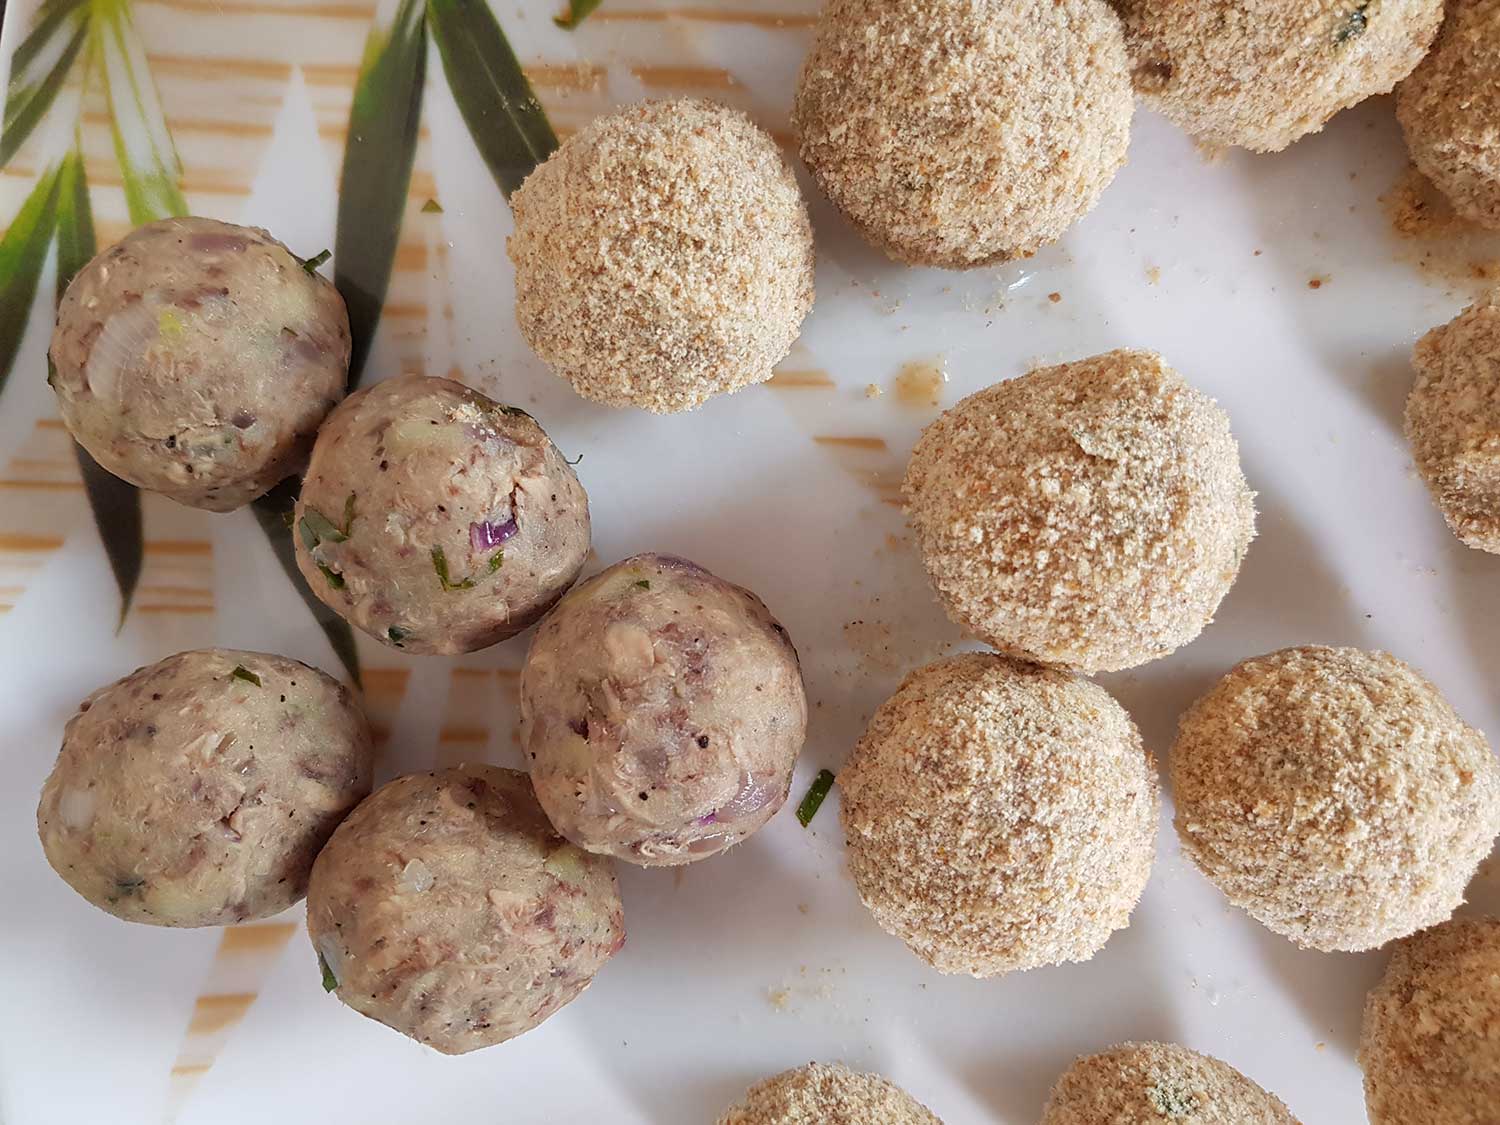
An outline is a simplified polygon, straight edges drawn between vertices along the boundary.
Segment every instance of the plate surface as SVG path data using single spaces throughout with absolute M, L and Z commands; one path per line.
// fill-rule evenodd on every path
M 435 48 L 429 47 L 422 124 L 388 300 L 367 378 L 409 369 L 451 374 L 533 411 L 566 453 L 583 453 L 600 565 L 645 548 L 679 553 L 758 591 L 790 630 L 803 656 L 814 717 L 793 800 L 821 767 L 837 768 L 871 712 L 904 672 L 960 643 L 930 594 L 894 499 L 906 453 L 938 405 L 895 384 L 905 364 L 944 371 L 939 405 L 1031 367 L 1128 345 L 1155 348 L 1229 410 L 1260 510 L 1258 539 L 1216 622 L 1186 651 L 1128 674 L 1103 677 L 1163 755 L 1180 710 L 1235 660 L 1297 642 L 1385 647 L 1427 671 L 1471 724 L 1500 733 L 1500 560 L 1463 548 L 1447 532 L 1413 471 L 1399 427 L 1413 341 L 1460 309 L 1500 250 L 1398 236 L 1380 199 L 1403 177 L 1406 158 L 1389 99 L 1372 100 L 1280 156 L 1206 155 L 1152 114 L 1138 112 L 1130 162 L 1093 214 L 1035 259 L 961 275 L 896 267 L 859 242 L 804 181 L 818 237 L 818 305 L 778 379 L 677 418 L 611 411 L 578 400 L 529 353 L 514 327 L 506 202 L 468 134 Z M 1090 962 L 983 982 L 938 976 L 874 926 L 846 878 L 834 796 L 807 831 L 787 812 L 730 855 L 680 871 L 621 870 L 630 942 L 584 997 L 536 1031 L 502 1047 L 448 1060 L 359 1017 L 324 994 L 298 911 L 231 931 L 176 932 L 122 924 L 84 904 L 47 869 L 34 832 L 34 804 L 69 713 L 92 688 L 177 649 L 216 643 L 286 653 L 338 672 L 339 663 L 247 512 L 215 517 L 144 498 L 144 566 L 133 611 L 117 633 L 118 594 L 43 373 L 54 281 L 48 264 L 0 413 L 0 671 L 7 722 L 0 804 L 0 1118 L 9 1123 L 485 1120 L 680 1125 L 710 1121 L 754 1079 L 816 1057 L 883 1071 L 949 1122 L 1034 1123 L 1052 1079 L 1075 1054 L 1128 1038 L 1168 1038 L 1223 1057 L 1280 1095 L 1306 1123 L 1364 1121 L 1355 1051 L 1361 1003 L 1385 956 L 1304 953 L 1233 911 L 1181 855 L 1164 809 L 1156 871 L 1131 925 Z M 266 226 L 304 255 L 333 244 L 340 163 L 366 35 L 393 12 L 362 0 L 134 0 L 128 10 L 181 162 L 180 192 L 191 211 Z M 609 0 L 576 34 L 558 30 L 541 0 L 497 0 L 493 8 L 560 135 L 617 102 L 695 92 L 743 106 L 784 142 L 795 74 L 810 33 L 814 0 L 669 5 L 658 0 Z M 469 758 L 517 765 L 515 692 L 524 639 L 463 659 L 418 659 L 360 644 L 368 704 L 383 733 L 382 777 Z M 104 92 L 75 70 L 47 118 L 0 175 L 0 214 L 8 224 L 33 185 L 79 133 L 101 246 L 132 225 Z M 15 0 L 5 13 L 5 58 L 32 28 L 37 4 Z M 1500 879 L 1489 866 L 1474 884 L 1471 909 L 1500 907 Z

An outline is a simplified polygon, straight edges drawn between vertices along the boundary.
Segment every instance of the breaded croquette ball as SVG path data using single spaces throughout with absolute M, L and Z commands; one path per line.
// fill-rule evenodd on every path
M 1000 382 L 963 400 L 928 426 L 912 453 L 904 484 L 907 510 L 926 569 L 950 618 L 998 649 L 1019 657 L 1093 672 L 1125 669 L 1168 654 L 1198 636 L 1231 586 L 1254 532 L 1253 495 L 1246 484 L 1226 414 L 1152 352 L 1118 351 Z
M 1242 147 L 1259 152 L 1278 152 L 1305 135 L 1319 131 L 1335 113 L 1390 90 L 1413 70 L 1431 43 L 1443 16 L 1441 0 L 1154 0 L 1114 0 L 1124 20 L 1136 87 L 1147 103 L 1205 145 Z
M 940 971 L 984 977 L 1038 966 L 1089 960 L 1128 919 L 1145 887 L 1153 861 L 1158 799 L 1154 762 L 1129 716 L 1102 688 L 1066 673 L 989 654 L 969 653 L 918 669 L 876 712 L 839 777 L 849 867 L 859 894 L 879 924 Z
M 1416 465 L 1450 527 L 1467 546 L 1500 554 L 1500 293 L 1499 289 L 1482 298 L 1449 323 L 1432 330 L 1419 341 L 1412 356 L 1418 377 L 1405 406 L 1405 430 Z
M 1493 1125 L 1500 1113 L 1500 918 L 1454 920 L 1397 943 L 1383 978 L 1366 1000 L 1358 1058 L 1363 1069 L 1366 1105 L 1371 1125 Z
M 743 1102 L 719 1117 L 717 1125 L 903 1125 L 943 1125 L 937 1117 L 893 1083 L 878 1075 L 853 1071 L 841 1065 L 809 1064 L 774 1076 L 751 1087 Z
M 1125 160 L 1133 102 L 1120 23 L 1102 0 L 830 0 L 823 10 L 811 53 L 804 65 L 792 117 L 803 159 L 826 195 L 864 236 L 895 259 L 913 264 L 965 268 L 1029 254 L 1055 239 L 1092 208 Z
M 1093 1055 L 1078 1058 L 1062 1075 L 1052 1089 L 1040 1125 L 1282 1125 L 1297 1125 L 1296 1120 L 1281 1101 L 1226 1063 L 1172 1043 L 1125 1043 Z
M 1170 759 L 1178 834 L 1188 855 L 1231 901 L 1269 928 L 1302 946 L 1325 951 L 1362 951 L 1446 920 L 1463 900 L 1464 889 L 1500 829 L 1500 768 L 1482 734 L 1464 723 L 1432 683 L 1391 655 L 1348 648 L 1303 647 L 1283 650 L 1238 664 L 1183 715 Z

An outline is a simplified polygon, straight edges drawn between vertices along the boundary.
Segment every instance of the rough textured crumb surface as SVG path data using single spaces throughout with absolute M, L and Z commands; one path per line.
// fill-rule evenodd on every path
M 1397 92 L 1397 114 L 1414 162 L 1447 196 L 1461 215 L 1485 226 L 1500 230 L 1500 0 L 1452 0 L 1433 48 Z
M 902 262 L 963 268 L 1032 253 L 1090 210 L 1125 160 L 1133 102 L 1120 23 L 1100 0 L 832 0 L 824 8 L 812 50 L 803 68 L 793 116 L 803 158 L 827 196 L 869 240 Z
M 531 174 L 510 200 L 516 225 L 507 247 L 516 268 L 516 314 L 523 334 L 536 353 L 585 398 L 610 405 L 673 413 L 698 407 L 710 396 L 767 380 L 794 341 L 813 302 L 814 251 L 810 223 L 795 179 L 773 140 L 744 114 L 701 99 L 641 103 L 596 120 L 571 139 Z
M 1500 293 L 1499 289 L 1480 300 L 1449 323 L 1432 330 L 1419 341 L 1412 356 L 1418 377 L 1405 405 L 1405 430 L 1416 464 L 1451 529 L 1467 546 L 1500 554 Z
M 1379 986 L 1370 993 L 1365 1006 L 1359 1051 L 1368 1114 L 1372 1125 L 1493 1125 L 1500 1113 L 1500 919 L 1455 920 L 1398 943 Z
M 925 565 L 949 616 L 994 647 L 1014 655 L 1091 672 L 1129 668 L 1169 653 L 1198 636 L 1231 586 L 1254 532 L 1253 495 L 1245 482 L 1226 414 L 1151 352 L 1118 351 L 1001 382 L 963 400 L 928 426 L 913 451 L 904 484 L 907 509 Z
M 1153 860 L 1158 798 L 1154 763 L 1127 713 L 1102 688 L 1065 673 L 989 654 L 970 653 L 927 666 L 909 675 L 895 694 L 878 709 L 838 778 L 849 866 L 861 898 L 879 924 L 940 971 L 984 976 L 1090 958 L 1128 919 L 1146 884 Z
M 1172 1043 L 1125 1043 L 1091 1056 L 1080 1057 L 1061 1076 L 1051 1092 L 1040 1125 L 1253 1125 L 1298 1125 L 1282 1102 L 1226 1063 Z
M 839 1064 L 812 1063 L 774 1076 L 751 1087 L 742 1103 L 719 1117 L 717 1125 L 907 1125 L 943 1125 L 937 1117 L 894 1084 L 881 1076 L 853 1071 Z
M 1431 682 L 1391 655 L 1346 648 L 1307 647 L 1287 649 L 1240 663 L 1184 714 L 1171 755 L 1171 778 L 1177 806 L 1176 826 L 1185 851 L 1234 904 L 1299 945 L 1325 951 L 1369 949 L 1447 919 L 1463 899 L 1465 887 L 1500 829 L 1500 770 L 1482 734 L 1464 723 Z
M 1388 92 L 1416 66 L 1436 34 L 1442 16 L 1441 0 L 1184 0 L 1114 0 L 1124 20 L 1136 87 L 1149 104 L 1197 139 L 1212 146 L 1240 146 L 1259 152 L 1279 151 L 1306 134 L 1319 131 L 1334 114 L 1377 94 Z

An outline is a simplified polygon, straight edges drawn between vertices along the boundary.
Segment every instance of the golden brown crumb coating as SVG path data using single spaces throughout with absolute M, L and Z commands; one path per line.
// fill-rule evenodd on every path
M 719 1117 L 718 1125 L 897 1125 L 943 1125 L 937 1117 L 894 1084 L 879 1075 L 857 1072 L 838 1064 L 813 1063 L 775 1075 L 749 1088 L 744 1101 Z

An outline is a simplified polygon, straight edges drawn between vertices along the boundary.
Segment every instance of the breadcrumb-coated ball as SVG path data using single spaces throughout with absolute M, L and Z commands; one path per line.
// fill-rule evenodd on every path
M 1117 351 L 999 383 L 962 400 L 927 427 L 912 453 L 904 484 L 907 510 L 926 569 L 950 618 L 993 646 L 1012 655 L 1092 672 L 1129 668 L 1169 653 L 1197 637 L 1232 584 L 1254 533 L 1254 497 L 1246 484 L 1226 414 L 1152 352 Z
M 1114 0 L 1123 19 L 1137 90 L 1150 105 L 1202 143 L 1268 152 L 1280 151 L 1306 134 L 1320 131 L 1337 112 L 1390 90 L 1418 64 L 1434 38 L 1442 18 L 1442 0 L 1176 0 Z
M 1298 1125 L 1283 1103 L 1227 1063 L 1172 1043 L 1124 1043 L 1093 1055 L 1078 1058 L 1057 1080 L 1044 1110 L 1041 1125 L 1213 1125 Z
M 1432 50 L 1398 89 L 1396 110 L 1414 163 L 1445 194 L 1459 214 L 1486 227 L 1500 230 L 1500 0 L 1452 0 Z
M 1383 978 L 1366 1000 L 1359 1049 L 1367 1111 L 1372 1125 L 1492 1125 L 1500 1116 L 1500 918 L 1454 920 L 1397 943 Z
M 814 45 L 802 71 L 793 117 L 803 159 L 830 200 L 868 240 L 899 261 L 964 269 L 1032 253 L 1090 211 L 1125 160 L 1134 103 L 1120 24 L 1103 0 L 828 0 L 820 19 Z
M 516 314 L 522 333 L 539 356 L 588 400 L 664 413 L 695 409 L 711 396 L 768 380 L 795 340 L 814 297 L 814 251 L 811 227 L 798 185 L 774 141 L 743 113 L 703 99 L 639 103 L 593 121 L 532 172 L 511 199 L 515 228 L 507 247 L 516 269 Z
M 1314 646 L 1282 650 L 1238 664 L 1183 715 L 1170 759 L 1177 831 L 1187 854 L 1235 905 L 1299 945 L 1325 951 L 1361 951 L 1446 920 L 1462 901 L 1465 887 L 1500 829 L 1500 769 L 1483 735 L 1463 722 L 1433 684 L 1400 660 L 1385 653 Z
M 1093 957 L 1114 931 L 1125 927 L 1150 875 L 1159 802 L 1154 762 L 1126 711 L 1100 687 L 1065 673 L 990 654 L 968 653 L 915 670 L 876 712 L 839 777 L 849 869 L 862 899 L 880 925 L 940 971 L 981 977 Z
M 853 1071 L 840 1064 L 811 1063 L 768 1078 L 749 1089 L 743 1102 L 719 1117 L 717 1125 L 904 1125 L 942 1125 L 941 1120 L 889 1080 L 878 1075 Z
M 1449 323 L 1432 330 L 1419 341 L 1412 356 L 1418 377 L 1405 405 L 1405 430 L 1417 467 L 1453 532 L 1469 547 L 1500 554 L 1500 293 L 1499 289 L 1482 298 Z

